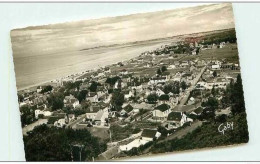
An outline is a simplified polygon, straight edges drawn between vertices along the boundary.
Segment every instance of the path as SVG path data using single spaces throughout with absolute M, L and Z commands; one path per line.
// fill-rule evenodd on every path
M 48 120 L 46 119 L 40 119 L 35 122 L 30 124 L 23 128 L 22 129 L 23 135 L 27 135 L 27 132 L 32 131 L 35 127 L 43 124 L 47 124 Z
M 178 139 L 183 137 L 189 133 L 193 131 L 202 125 L 202 122 L 200 121 L 196 121 L 192 123 L 191 126 L 188 126 L 175 132 L 171 135 L 164 139 L 157 142 L 157 143 L 161 143 L 166 141 L 171 140 L 178 138 Z M 150 152 L 151 147 L 149 147 L 143 151 L 142 154 L 146 154 Z
M 194 90 L 194 89 L 200 78 L 206 69 L 207 65 L 203 67 L 200 73 L 193 81 L 193 82 L 189 88 L 185 91 L 185 95 L 181 100 L 179 105 L 178 106 L 179 111 L 181 107 L 182 109 L 182 107 L 187 101 L 189 97 L 192 90 Z
M 77 128 L 75 126 L 79 123 L 83 121 L 84 118 L 86 118 L 86 115 L 84 114 L 79 117 L 81 118 L 78 118 L 78 119 L 74 121 L 69 123 L 66 127 L 67 128 L 71 127 L 72 129 Z

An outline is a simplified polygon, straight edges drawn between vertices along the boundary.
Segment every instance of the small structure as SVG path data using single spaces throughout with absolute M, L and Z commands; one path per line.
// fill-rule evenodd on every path
M 153 110 L 152 114 L 153 112 L 153 119 L 157 119 L 162 120 L 166 118 L 167 118 L 168 114 L 172 111 L 170 109 L 171 107 L 167 104 L 162 104 L 158 106 Z
M 184 125 L 184 123 L 189 122 L 193 122 L 193 120 L 187 117 L 186 114 L 185 114 L 182 112 L 171 112 L 168 116 L 167 120 L 168 124 L 168 129 L 175 129 Z
M 158 139 L 161 135 L 161 133 L 156 130 L 146 129 L 144 129 L 141 135 L 142 139 L 142 140 L 151 141 Z

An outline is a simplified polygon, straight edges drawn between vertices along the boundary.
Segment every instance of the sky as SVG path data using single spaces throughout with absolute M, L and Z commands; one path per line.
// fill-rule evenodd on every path
M 13 47 L 14 58 L 57 53 L 75 50 L 106 45 L 117 44 L 154 39 L 199 32 L 216 30 L 230 28 L 234 28 L 234 23 L 232 5 L 227 3 L 223 3 L 221 4 L 214 4 L 169 10 L 163 10 L 154 12 L 150 12 L 127 15 L 120 16 L 69 22 L 39 26 L 32 26 L 25 28 L 16 29 L 11 31 L 12 49 Z

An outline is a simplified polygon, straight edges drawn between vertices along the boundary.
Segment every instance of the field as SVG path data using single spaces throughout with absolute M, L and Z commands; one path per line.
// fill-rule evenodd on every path
M 229 62 L 236 63 L 238 63 L 239 60 L 237 48 L 237 44 L 227 44 L 226 46 L 220 49 L 220 48 L 204 50 L 199 53 L 199 55 L 195 56 L 188 56 L 183 59 L 193 59 L 198 57 L 202 59 L 215 59 L 220 60 L 225 59 Z

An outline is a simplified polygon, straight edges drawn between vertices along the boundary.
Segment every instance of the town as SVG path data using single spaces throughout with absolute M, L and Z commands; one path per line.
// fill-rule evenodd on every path
M 202 36 L 187 37 L 183 40 L 162 46 L 152 51 L 147 51 L 132 59 L 101 67 L 54 80 L 47 84 L 24 90 L 18 92 L 18 97 L 24 136 L 32 135 L 37 126 L 45 125 L 49 128 L 80 130 L 86 130 L 104 144 L 105 149 L 90 157 L 81 155 L 83 144 L 71 143 L 73 150 L 72 160 L 106 160 L 151 153 L 156 147 L 155 143 L 159 144 L 171 140 L 182 138 L 204 124 L 213 120 L 225 119 L 232 115 L 232 105 L 228 103 L 227 92 L 231 85 L 235 85 L 240 77 L 240 67 L 238 59 L 236 40 L 234 36 L 234 29 L 233 29 Z

